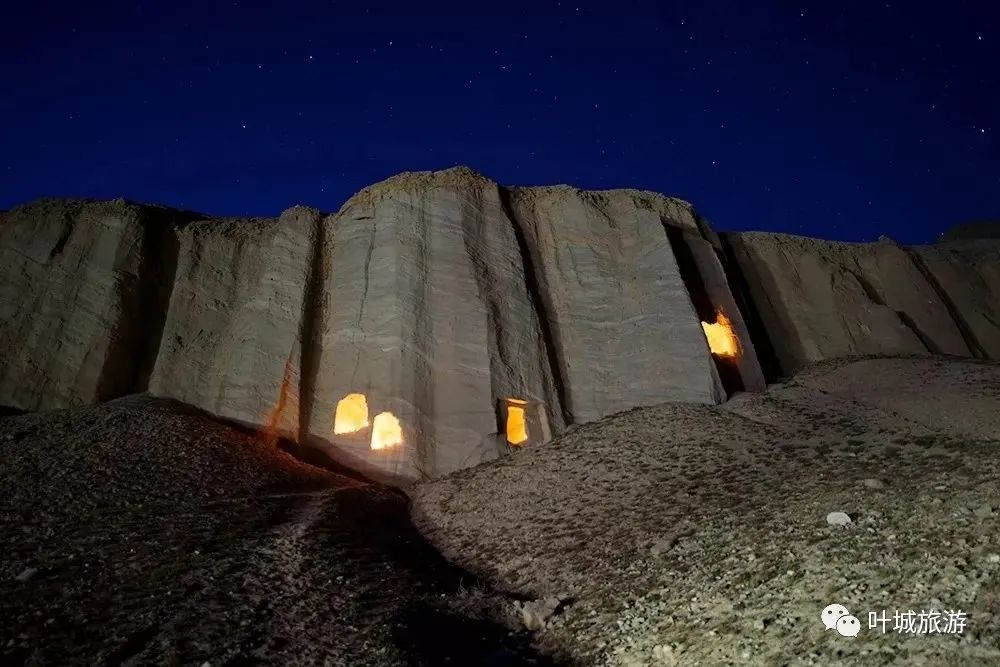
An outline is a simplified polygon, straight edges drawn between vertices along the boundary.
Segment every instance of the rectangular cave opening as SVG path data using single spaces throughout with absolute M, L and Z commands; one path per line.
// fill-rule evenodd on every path
M 663 226 L 678 266 L 681 277 L 701 324 L 712 358 L 726 394 L 730 396 L 745 389 L 739 366 L 739 362 L 743 350 L 728 318 L 713 302 L 700 271 L 694 255 L 685 237 L 685 232 L 664 222 Z
M 498 400 L 498 433 L 502 435 L 507 446 L 513 448 L 521 448 L 526 446 L 544 443 L 551 439 L 551 434 L 544 405 L 540 402 L 517 398 L 508 397 Z

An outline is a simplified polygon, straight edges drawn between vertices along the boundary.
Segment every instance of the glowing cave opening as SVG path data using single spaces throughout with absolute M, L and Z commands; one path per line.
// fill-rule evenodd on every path
M 382 412 L 375 416 L 372 429 L 371 446 L 371 450 L 378 450 L 393 447 L 402 444 L 402 432 L 399 420 L 390 412 Z
M 527 441 L 528 435 L 524 406 L 527 402 L 516 399 L 507 399 L 506 438 L 509 443 L 515 445 L 519 445 Z
M 361 430 L 369 425 L 368 416 L 368 408 L 366 398 L 363 394 L 353 393 L 347 395 L 338 402 L 335 415 L 334 434 L 344 434 L 353 433 Z
M 723 357 L 737 357 L 739 353 L 739 342 L 733 330 L 729 319 L 722 313 L 718 313 L 715 323 L 701 322 L 710 349 L 713 354 Z

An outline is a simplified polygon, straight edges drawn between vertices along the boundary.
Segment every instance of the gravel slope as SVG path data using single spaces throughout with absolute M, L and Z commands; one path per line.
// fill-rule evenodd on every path
M 214 421 L 176 403 L 137 396 L 86 409 L 0 418 L 0 664 L 335 664 L 339 665 L 550 664 L 530 648 L 527 633 L 512 633 L 495 621 L 494 610 L 510 608 L 508 600 L 476 585 L 475 578 L 445 562 L 413 529 L 401 492 L 303 464 L 264 439 Z
M 624 413 L 575 429 L 551 443 L 416 488 L 413 510 L 418 527 L 448 558 L 504 587 L 538 597 L 557 596 L 563 604 L 537 637 L 540 645 L 553 654 L 585 664 L 637 665 L 658 664 L 1000 664 L 1000 441 L 994 439 L 1000 407 L 1000 365 L 951 359 L 867 359 L 820 364 L 761 395 L 742 395 L 719 407 L 668 404 Z M 964 609 L 970 617 L 963 635 L 912 636 L 868 631 L 867 611 Z M 830 603 L 844 604 L 863 621 L 861 635 L 853 640 L 824 629 L 819 612 Z M 854 521 L 845 527 L 826 524 L 831 511 L 846 511 Z

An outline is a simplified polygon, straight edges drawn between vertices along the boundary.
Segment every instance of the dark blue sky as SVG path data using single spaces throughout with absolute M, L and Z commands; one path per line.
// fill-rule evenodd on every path
M 337 2 L 176 2 L 43 2 L 5 7 L 0 34 L 0 209 L 41 195 L 115 197 L 171 204 L 215 214 L 273 214 L 297 202 L 335 211 L 355 190 L 394 173 L 466 164 L 505 184 L 569 183 L 585 188 L 640 187 L 690 199 L 720 230 L 761 229 L 852 240 L 888 235 L 905 242 L 926 242 L 956 222 L 1000 216 L 1000 2 L 830 2 L 658 1 L 481 3 Z

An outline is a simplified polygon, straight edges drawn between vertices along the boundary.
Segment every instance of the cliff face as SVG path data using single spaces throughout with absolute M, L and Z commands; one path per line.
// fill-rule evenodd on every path
M 175 277 L 158 354 L 148 389 L 154 394 L 172 397 L 245 424 L 263 426 L 278 436 L 297 438 L 305 290 L 312 266 L 311 256 L 321 217 L 317 211 L 299 206 L 284 212 L 278 219 L 237 219 L 197 221 L 178 231 Z
M 355 194 L 334 216 L 297 206 L 274 219 L 206 219 L 175 211 L 120 202 L 41 202 L 9 211 L 0 220 L 0 343 L 11 352 L 0 357 L 0 403 L 31 410 L 92 403 L 139 390 L 178 399 L 218 415 L 316 448 L 365 473 L 394 480 L 433 477 L 496 457 L 511 447 L 538 444 L 569 426 L 631 408 L 667 401 L 718 403 L 734 390 L 758 390 L 765 384 L 757 356 L 777 352 L 783 369 L 834 356 L 870 353 L 997 354 L 997 249 L 949 245 L 907 250 L 888 244 L 837 244 L 764 233 L 716 236 L 685 202 L 634 189 L 590 193 L 567 187 L 505 188 L 469 170 L 460 167 L 440 172 L 402 174 Z
M 1000 358 L 1000 281 L 1000 244 L 992 241 L 958 242 L 906 249 L 886 240 L 870 244 L 833 242 L 781 234 L 743 233 L 722 235 L 733 264 L 746 279 L 752 302 L 777 357 L 781 371 L 788 374 L 810 362 L 852 355 L 938 354 Z
M 0 403 L 31 410 L 61 408 L 108 400 L 143 386 L 158 345 L 158 332 L 166 305 L 165 288 L 171 282 L 173 225 L 181 224 L 191 216 L 182 212 L 120 201 L 98 202 L 43 200 L 0 214 Z
M 942 243 L 913 249 L 915 258 L 924 269 L 928 278 L 935 284 L 942 299 L 946 302 L 962 332 L 969 348 L 975 356 L 1000 360 L 1000 238 L 996 240 L 971 240 Z

